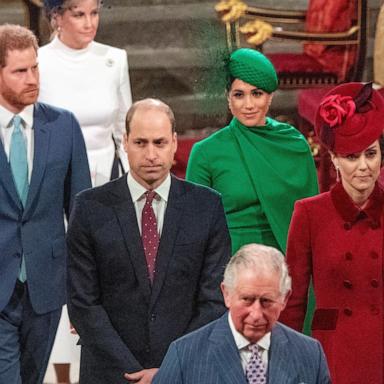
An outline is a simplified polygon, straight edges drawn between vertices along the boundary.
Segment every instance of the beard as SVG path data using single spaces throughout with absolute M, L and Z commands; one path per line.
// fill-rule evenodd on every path
M 18 109 L 23 109 L 27 106 L 36 103 L 39 93 L 38 87 L 29 88 L 22 91 L 18 93 L 16 92 L 6 85 L 2 88 L 1 94 L 4 100 L 10 105 Z

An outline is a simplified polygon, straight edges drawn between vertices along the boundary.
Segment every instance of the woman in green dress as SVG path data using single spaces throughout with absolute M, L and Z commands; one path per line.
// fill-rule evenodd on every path
M 272 63 L 261 53 L 253 49 L 241 48 L 231 54 L 227 65 L 228 79 L 227 100 L 233 118 L 229 125 L 194 145 L 188 163 L 186 178 L 191 181 L 211 187 L 221 193 L 231 236 L 233 254 L 243 245 L 250 243 L 259 243 L 275 247 L 285 253 L 288 229 L 295 201 L 318 193 L 317 175 L 310 149 L 304 136 L 292 126 L 267 117 L 268 110 L 279 81 Z

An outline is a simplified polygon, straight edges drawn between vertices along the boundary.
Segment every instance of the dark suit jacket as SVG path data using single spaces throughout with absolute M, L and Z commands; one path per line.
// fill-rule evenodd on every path
M 25 258 L 29 292 L 31 303 L 35 312 L 42 314 L 57 309 L 66 302 L 66 253 L 64 220 L 63 211 L 69 213 L 75 194 L 82 190 L 91 186 L 88 164 L 84 142 L 78 122 L 70 112 L 37 103 L 34 109 L 33 133 L 34 137 L 34 154 L 32 174 L 26 206 L 23 208 L 17 193 L 9 163 L 3 146 L 0 140 L 0 311 L 6 306 L 14 289 L 15 283 L 18 276 L 22 253 Z
M 160 384 L 243 384 L 247 383 L 240 359 L 239 353 L 229 326 L 227 313 L 221 318 L 194 332 L 172 343 L 162 364 L 152 383 Z M 330 383 L 329 373 L 324 355 L 320 343 L 277 322 L 272 331 L 268 367 L 268 384 L 326 384 Z
M 71 319 L 80 335 L 82 347 L 81 383 L 127 383 L 123 378 L 123 372 L 134 372 L 144 368 L 159 367 L 170 343 L 177 338 L 219 317 L 225 310 L 219 286 L 225 266 L 230 256 L 230 240 L 220 195 L 209 188 L 200 186 L 172 177 L 171 186 L 157 258 L 156 273 L 152 288 L 148 277 L 146 263 L 135 211 L 127 183 L 127 177 L 123 177 L 94 189 L 86 191 L 78 196 L 68 229 L 69 265 L 69 311 Z

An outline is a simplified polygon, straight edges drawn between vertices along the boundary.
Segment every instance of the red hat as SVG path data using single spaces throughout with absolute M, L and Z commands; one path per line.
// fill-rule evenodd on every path
M 334 88 L 324 96 L 316 113 L 315 124 L 315 130 L 318 137 L 322 144 L 329 150 L 338 154 L 346 154 L 360 152 L 365 149 L 382 135 L 384 126 L 384 99 L 376 90 L 372 89 L 372 83 L 345 83 Z

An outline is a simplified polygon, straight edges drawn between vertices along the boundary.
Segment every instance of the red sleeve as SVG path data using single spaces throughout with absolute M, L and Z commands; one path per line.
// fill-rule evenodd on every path
M 296 330 L 301 332 L 302 330 L 307 308 L 308 292 L 309 285 L 312 272 L 312 252 L 311 247 L 309 215 L 304 201 L 296 201 L 288 235 L 287 252 L 287 261 L 292 281 L 292 293 L 286 308 L 281 314 L 280 321 Z

